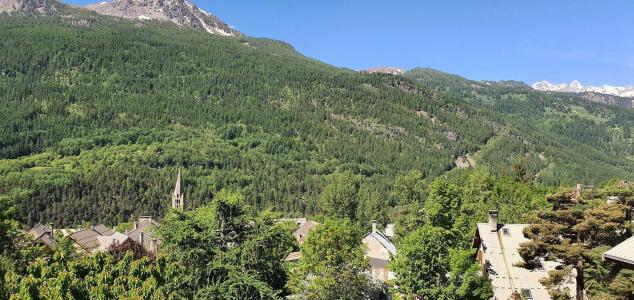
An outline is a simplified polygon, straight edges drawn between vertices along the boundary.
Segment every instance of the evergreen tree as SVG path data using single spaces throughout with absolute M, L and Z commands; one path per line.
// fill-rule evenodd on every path
M 576 279 L 576 299 L 583 300 L 586 293 L 585 270 L 590 252 L 593 248 L 605 245 L 613 245 L 625 239 L 631 225 L 626 218 L 626 207 L 622 205 L 601 204 L 593 208 L 584 210 L 582 198 L 574 196 L 570 189 L 561 189 L 548 195 L 547 199 L 552 205 L 552 210 L 540 211 L 531 221 L 531 225 L 524 230 L 524 235 L 531 240 L 521 245 L 519 253 L 524 260 L 523 266 L 530 269 L 540 266 L 543 259 L 553 260 L 561 263 L 563 267 L 557 270 L 551 271 L 549 278 L 543 281 L 544 285 L 549 288 L 551 296 L 558 298 L 566 298 L 570 291 L 560 285 L 566 277 L 574 275 Z

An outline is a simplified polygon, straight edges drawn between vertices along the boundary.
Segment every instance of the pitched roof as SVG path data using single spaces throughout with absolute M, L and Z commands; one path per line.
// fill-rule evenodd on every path
M 114 230 L 107 227 L 104 225 L 100 224 L 93 227 L 93 229 L 101 235 L 104 236 L 109 236 L 114 234 L 115 232 Z
M 367 234 L 366 237 L 371 237 L 375 239 L 386 250 L 392 255 L 396 255 L 396 247 L 388 237 L 384 234 L 377 230 L 378 231 L 374 231 Z
M 109 236 L 99 236 L 97 237 L 99 245 L 97 250 L 100 251 L 108 251 L 108 250 L 114 243 L 120 244 L 124 243 L 128 238 L 127 236 L 121 233 L 117 232 L 115 232 L 115 233 Z
M 559 265 L 557 262 L 547 261 L 542 262 L 543 269 L 539 269 L 531 270 L 516 266 L 523 261 L 518 251 L 520 244 L 529 241 L 524 236 L 523 231 L 527 224 L 499 224 L 496 231 L 491 231 L 491 226 L 487 223 L 479 223 L 477 227 L 475 247 L 481 247 L 482 251 L 484 268 L 493 286 L 495 299 L 510 299 L 511 295 L 514 291 L 521 292 L 523 288 L 530 290 L 534 299 L 550 299 L 547 289 L 538 281 L 548 275 L 548 271 L 555 269 Z M 574 278 L 568 278 L 565 285 L 570 288 L 573 294 L 575 290 L 575 283 Z
M 29 229 L 29 234 L 33 237 L 34 241 L 40 242 L 47 246 L 47 247 L 52 248 L 56 246 L 56 243 L 52 235 L 52 230 L 51 228 L 47 228 L 47 226 L 38 223 L 38 224 L 34 226 L 30 231 Z
M 392 255 L 396 255 L 397 251 L 396 246 L 390 241 L 388 237 L 387 237 L 382 233 L 378 231 L 375 231 L 370 233 L 365 237 L 369 236 L 372 237 L 378 241 L 381 245 L 383 247 Z
M 136 223 L 137 228 L 127 233 L 127 236 L 131 239 L 140 244 L 149 251 L 153 248 L 151 246 L 152 240 L 158 239 L 154 233 L 154 229 L 160 225 L 150 217 L 141 217 Z M 141 234 L 143 234 L 143 241 L 141 241 Z
M 634 266 L 634 236 L 633 236 L 623 242 L 612 248 L 603 254 L 604 259 L 609 259 L 622 262 Z
M 307 220 L 309 221 L 304 222 L 293 234 L 299 244 L 303 244 L 310 230 L 320 224 L 318 223 L 313 221 Z
M 98 237 L 102 235 L 95 230 L 88 228 L 90 229 L 86 229 L 80 230 L 70 235 L 70 237 L 75 243 L 88 252 L 91 252 L 99 246 Z
M 299 251 L 295 252 L 293 252 L 289 253 L 289 254 L 285 260 L 288 261 L 295 261 L 299 260 L 302 256 L 302 253 Z

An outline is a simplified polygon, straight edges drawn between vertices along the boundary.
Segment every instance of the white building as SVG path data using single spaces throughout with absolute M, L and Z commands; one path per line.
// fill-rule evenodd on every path
M 394 278 L 393 272 L 389 270 L 388 264 L 392 256 L 396 256 L 396 248 L 395 246 L 386 235 L 378 230 L 376 222 L 373 222 L 372 227 L 372 232 L 365 236 L 362 241 L 365 246 L 366 246 L 365 253 L 369 260 L 371 272 L 374 277 L 384 282 L 391 280 Z
M 494 296 L 492 299 L 500 300 L 519 299 L 520 295 L 522 299 L 551 299 L 546 288 L 538 280 L 548 276 L 548 271 L 555 269 L 560 264 L 550 261 L 543 261 L 540 268 L 531 270 L 516 266 L 524 261 L 518 253 L 519 245 L 529 240 L 524 237 L 523 231 L 529 224 L 497 224 L 498 211 L 489 211 L 489 223 L 479 223 L 473 243 L 473 247 L 478 249 L 477 259 L 483 268 L 483 275 L 490 279 L 493 287 Z M 576 282 L 573 275 L 565 281 L 565 286 L 571 290 L 571 296 L 575 296 Z

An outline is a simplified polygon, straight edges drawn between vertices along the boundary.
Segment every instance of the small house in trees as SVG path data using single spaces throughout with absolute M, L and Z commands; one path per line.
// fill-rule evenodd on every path
M 316 227 L 319 223 L 309 220 L 304 219 L 304 222 L 299 223 L 298 225 L 299 225 L 298 229 L 293 232 L 293 235 L 298 243 L 300 245 L 304 243 L 310 231 L 311 230 Z
M 141 216 L 138 220 L 133 223 L 133 229 L 127 233 L 128 238 L 143 246 L 144 249 L 150 253 L 156 254 L 160 245 L 160 241 L 154 232 L 155 228 L 159 226 L 157 222 L 152 219 L 154 218 L 147 216 Z
M 297 218 L 293 219 L 283 219 L 279 221 L 291 221 L 295 222 L 298 227 L 293 233 L 293 235 L 299 245 L 304 243 L 310 231 L 316 227 L 319 223 L 309 220 L 305 218 Z M 287 256 L 286 261 L 293 262 L 297 262 L 301 257 L 301 251 L 297 251 L 291 253 Z
M 559 263 L 550 261 L 542 261 L 541 266 L 533 270 L 526 269 L 519 266 L 523 261 L 518 251 L 520 244 L 528 241 L 522 232 L 529 224 L 498 224 L 498 211 L 489 211 L 488 223 L 478 223 L 472 247 L 478 249 L 476 258 L 482 267 L 483 273 L 491 282 L 493 287 L 494 299 L 500 300 L 517 299 L 551 299 L 547 289 L 538 281 L 548 276 L 548 272 L 558 267 Z M 575 276 L 565 280 L 565 287 L 570 288 L 570 295 L 574 297 L 576 288 Z
M 612 248 L 603 254 L 603 259 L 617 263 L 625 268 L 634 269 L 634 237 L 630 237 L 630 238 L 626 240 L 618 245 Z
M 377 229 L 377 222 L 372 221 L 372 231 L 363 238 L 362 242 L 366 246 L 365 253 L 369 260 L 371 273 L 374 277 L 384 282 L 386 282 L 394 278 L 394 274 L 389 269 L 388 264 L 392 256 L 396 255 L 396 247 L 384 233 Z
M 39 224 L 39 223 L 29 230 L 28 234 L 32 237 L 35 242 L 43 245 L 51 249 L 55 248 L 56 244 L 54 236 L 53 225 L 51 224 L 47 225 Z

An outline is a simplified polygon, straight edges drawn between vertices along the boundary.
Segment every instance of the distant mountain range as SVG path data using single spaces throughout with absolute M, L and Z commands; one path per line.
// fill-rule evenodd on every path
M 587 87 L 580 82 L 576 80 L 570 83 L 566 83 L 554 84 L 547 81 L 541 81 L 534 84 L 532 86 L 534 89 L 542 91 L 564 92 L 575 93 L 583 93 L 588 92 L 597 93 L 622 97 L 634 97 L 634 85 L 630 85 L 622 87 L 605 85 L 599 87 L 593 86 L 588 85 Z

